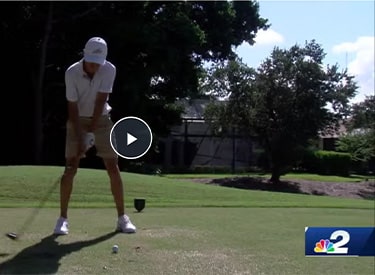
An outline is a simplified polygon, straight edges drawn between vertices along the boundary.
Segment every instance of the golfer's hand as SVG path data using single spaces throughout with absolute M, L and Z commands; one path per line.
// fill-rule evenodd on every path
M 94 147 L 95 141 L 95 137 L 94 133 L 90 132 L 89 132 L 87 133 L 86 133 L 84 141 L 85 145 L 85 149 L 86 151 L 92 147 L 93 145 Z

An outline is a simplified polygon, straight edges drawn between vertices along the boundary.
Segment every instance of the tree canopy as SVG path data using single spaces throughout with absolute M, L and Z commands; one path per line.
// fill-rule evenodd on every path
M 360 102 L 357 103 L 352 106 L 352 115 L 349 121 L 348 125 L 350 129 L 375 129 L 375 97 L 374 95 L 372 96 L 367 96 L 364 101 Z
M 40 153 L 42 144 L 45 152 L 49 143 L 58 142 L 63 149 L 63 130 L 65 122 L 64 71 L 68 66 L 82 57 L 81 52 L 86 41 L 93 36 L 101 36 L 107 41 L 109 49 L 108 59 L 117 66 L 117 75 L 113 94 L 110 99 L 113 109 L 113 116 L 115 120 L 127 115 L 139 116 L 148 122 L 157 135 L 167 134 L 169 126 L 179 121 L 179 114 L 181 110 L 174 105 L 176 98 L 195 97 L 200 93 L 197 88 L 199 76 L 202 72 L 202 62 L 224 60 L 234 56 L 232 47 L 240 45 L 244 41 L 253 44 L 257 31 L 268 27 L 266 19 L 260 17 L 258 4 L 254 1 L 142 1 L 120 2 L 105 1 L 100 2 L 9 2 L 0 4 L 0 38 L 4 53 L 3 62 L 8 65 L 4 79 L 10 79 L 15 75 L 22 77 L 22 81 L 13 82 L 7 81 L 3 90 L 8 91 L 6 99 L 11 109 L 12 118 L 6 126 L 14 134 L 5 141 L 18 146 L 10 146 L 4 157 L 6 163 L 33 162 Z M 15 138 L 29 135 L 33 143 L 25 143 Z M 58 139 L 51 132 L 60 131 Z
M 356 161 L 367 162 L 375 159 L 375 96 L 367 96 L 364 101 L 356 103 L 352 107 L 352 113 L 347 123 L 348 133 L 337 140 L 337 150 L 350 153 L 352 160 Z
M 205 90 L 210 90 L 221 96 L 228 96 L 227 104 L 212 105 L 207 110 L 207 118 L 213 119 L 213 126 L 218 125 L 223 126 L 233 124 L 247 133 L 256 137 L 265 150 L 272 170 L 272 181 L 278 182 L 280 177 L 296 158 L 300 149 L 307 145 L 309 139 L 317 137 L 318 133 L 336 125 L 342 119 L 350 113 L 350 100 L 356 93 L 357 88 L 352 76 L 348 75 L 346 71 L 340 72 L 337 65 L 328 66 L 324 69 L 323 62 L 325 55 L 323 48 L 313 40 L 302 46 L 296 44 L 288 49 L 282 49 L 275 47 L 270 56 L 255 70 L 249 68 L 239 60 L 233 60 L 215 67 L 208 75 Z

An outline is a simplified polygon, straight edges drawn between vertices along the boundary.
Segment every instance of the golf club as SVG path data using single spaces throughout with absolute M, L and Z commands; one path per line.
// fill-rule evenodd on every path
M 33 209 L 29 216 L 22 225 L 17 232 L 12 232 L 6 233 L 7 237 L 12 240 L 16 240 L 20 238 L 20 237 L 24 232 L 27 227 L 28 226 L 32 223 L 39 212 L 43 207 L 50 196 L 60 182 L 61 178 L 61 176 L 59 176 L 59 177 L 49 189 L 41 200 L 38 206 Z

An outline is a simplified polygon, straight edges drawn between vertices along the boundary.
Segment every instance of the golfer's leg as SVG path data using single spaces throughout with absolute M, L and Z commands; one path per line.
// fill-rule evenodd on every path
M 115 203 L 118 214 L 119 217 L 124 215 L 124 200 L 123 189 L 123 185 L 118 165 L 118 161 L 117 158 L 111 158 L 107 159 L 103 159 L 106 169 L 110 179 L 111 189 L 111 190 Z
M 68 207 L 69 202 L 72 191 L 72 189 L 74 177 L 76 175 L 79 164 L 79 158 L 75 157 L 73 158 L 68 158 L 66 161 L 66 165 L 64 173 L 61 179 L 60 188 L 60 216 L 66 219 L 67 219 L 67 215 Z
M 120 171 L 118 165 L 118 157 L 112 148 L 110 142 L 110 135 L 113 124 L 108 116 L 102 116 L 98 122 L 98 127 L 94 133 L 96 138 L 95 144 L 97 151 L 97 156 L 102 158 L 108 174 L 110 179 L 111 189 L 117 211 L 119 217 L 124 215 L 124 204 L 123 183 L 120 175 Z
M 78 141 L 73 128 L 72 124 L 68 121 L 66 125 L 67 127 L 66 137 L 65 152 L 66 166 L 60 182 L 60 213 L 61 217 L 67 219 L 67 215 L 68 207 L 69 202 L 72 191 L 73 180 L 77 172 L 78 167 L 80 162 L 80 158 L 78 156 L 77 158 Z M 85 126 L 81 121 L 82 127 Z

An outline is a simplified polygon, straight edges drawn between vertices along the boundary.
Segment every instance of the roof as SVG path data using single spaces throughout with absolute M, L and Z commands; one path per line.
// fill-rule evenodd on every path
M 177 102 L 184 106 L 184 111 L 181 117 L 187 119 L 185 118 L 203 119 L 204 117 L 204 113 L 205 109 L 207 106 L 211 101 L 207 99 L 194 99 L 190 100 L 186 99 L 182 99 Z
M 342 122 L 341 121 L 337 130 L 328 128 L 324 131 L 322 131 L 319 135 L 320 138 L 338 138 L 346 134 L 347 132 L 347 128 L 346 128 L 344 123 Z

